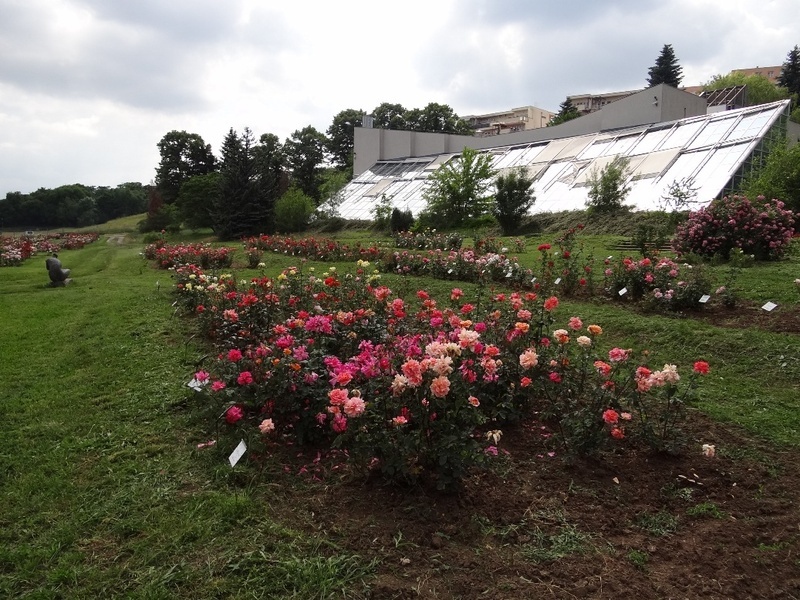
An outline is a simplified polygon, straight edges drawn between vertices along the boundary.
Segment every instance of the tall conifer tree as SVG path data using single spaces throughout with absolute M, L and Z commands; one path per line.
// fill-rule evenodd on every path
M 677 88 L 682 80 L 682 68 L 678 63 L 671 45 L 665 44 L 654 66 L 648 70 L 648 87 L 652 87 L 663 83 Z

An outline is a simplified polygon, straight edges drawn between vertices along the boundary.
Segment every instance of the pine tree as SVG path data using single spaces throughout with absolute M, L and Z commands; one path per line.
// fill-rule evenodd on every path
M 560 104 L 559 111 L 546 126 L 554 126 L 571 120 L 580 117 L 581 115 L 580 111 L 574 106 L 568 97 L 565 101 Z
M 788 90 L 791 95 L 800 95 L 800 48 L 796 44 L 793 49 L 788 53 L 787 58 L 782 67 L 781 73 L 778 79 L 778 85 Z
M 654 66 L 649 69 L 647 81 L 649 88 L 663 83 L 677 88 L 682 80 L 682 69 L 679 65 L 671 45 L 665 44 Z

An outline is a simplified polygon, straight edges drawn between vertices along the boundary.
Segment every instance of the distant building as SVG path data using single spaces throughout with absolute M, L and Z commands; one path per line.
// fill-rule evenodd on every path
M 568 96 L 567 98 L 578 111 L 585 115 L 602 109 L 609 104 L 637 93 L 642 90 L 635 90 L 631 91 L 623 91 L 598 94 L 585 94 Z
M 776 66 L 739 69 L 735 69 L 730 72 L 734 74 L 740 73 L 746 76 L 759 75 L 766 78 L 776 86 L 782 70 L 782 65 Z
M 545 127 L 555 115 L 555 113 L 532 106 L 526 106 L 505 111 L 478 115 L 473 115 L 462 117 L 475 131 L 475 135 L 482 137 L 530 130 Z

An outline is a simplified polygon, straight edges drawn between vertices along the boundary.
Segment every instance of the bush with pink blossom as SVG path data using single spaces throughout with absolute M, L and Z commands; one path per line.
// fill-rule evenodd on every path
M 718 255 L 726 259 L 734 248 L 755 256 L 756 260 L 774 260 L 783 256 L 790 246 L 795 227 L 795 218 L 792 212 L 784 208 L 784 203 L 775 199 L 768 201 L 761 195 L 754 203 L 745 197 L 736 195 L 714 200 L 706 207 L 690 213 L 687 221 L 679 226 L 672 245 L 679 254 L 693 253 L 708 257 Z

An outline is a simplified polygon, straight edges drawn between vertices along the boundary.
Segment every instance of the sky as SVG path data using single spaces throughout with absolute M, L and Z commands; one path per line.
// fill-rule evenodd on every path
M 460 117 L 531 105 L 555 112 L 568 95 L 641 89 L 664 44 L 671 44 L 683 72 L 683 85 L 698 85 L 733 69 L 781 65 L 800 39 L 796 0 L 574 0 L 568 3 L 538 0 L 406 0 L 399 2 L 336 0 L 0 0 L 0 196 L 75 183 L 112 187 L 127 182 L 151 183 L 160 158 L 156 144 L 172 129 L 199 134 L 218 156 L 226 132 L 250 127 L 256 137 L 269 132 L 284 140 L 308 124 L 325 133 L 337 113 L 350 108 L 369 112 L 384 101 L 419 109 L 432 102 L 449 105 Z

